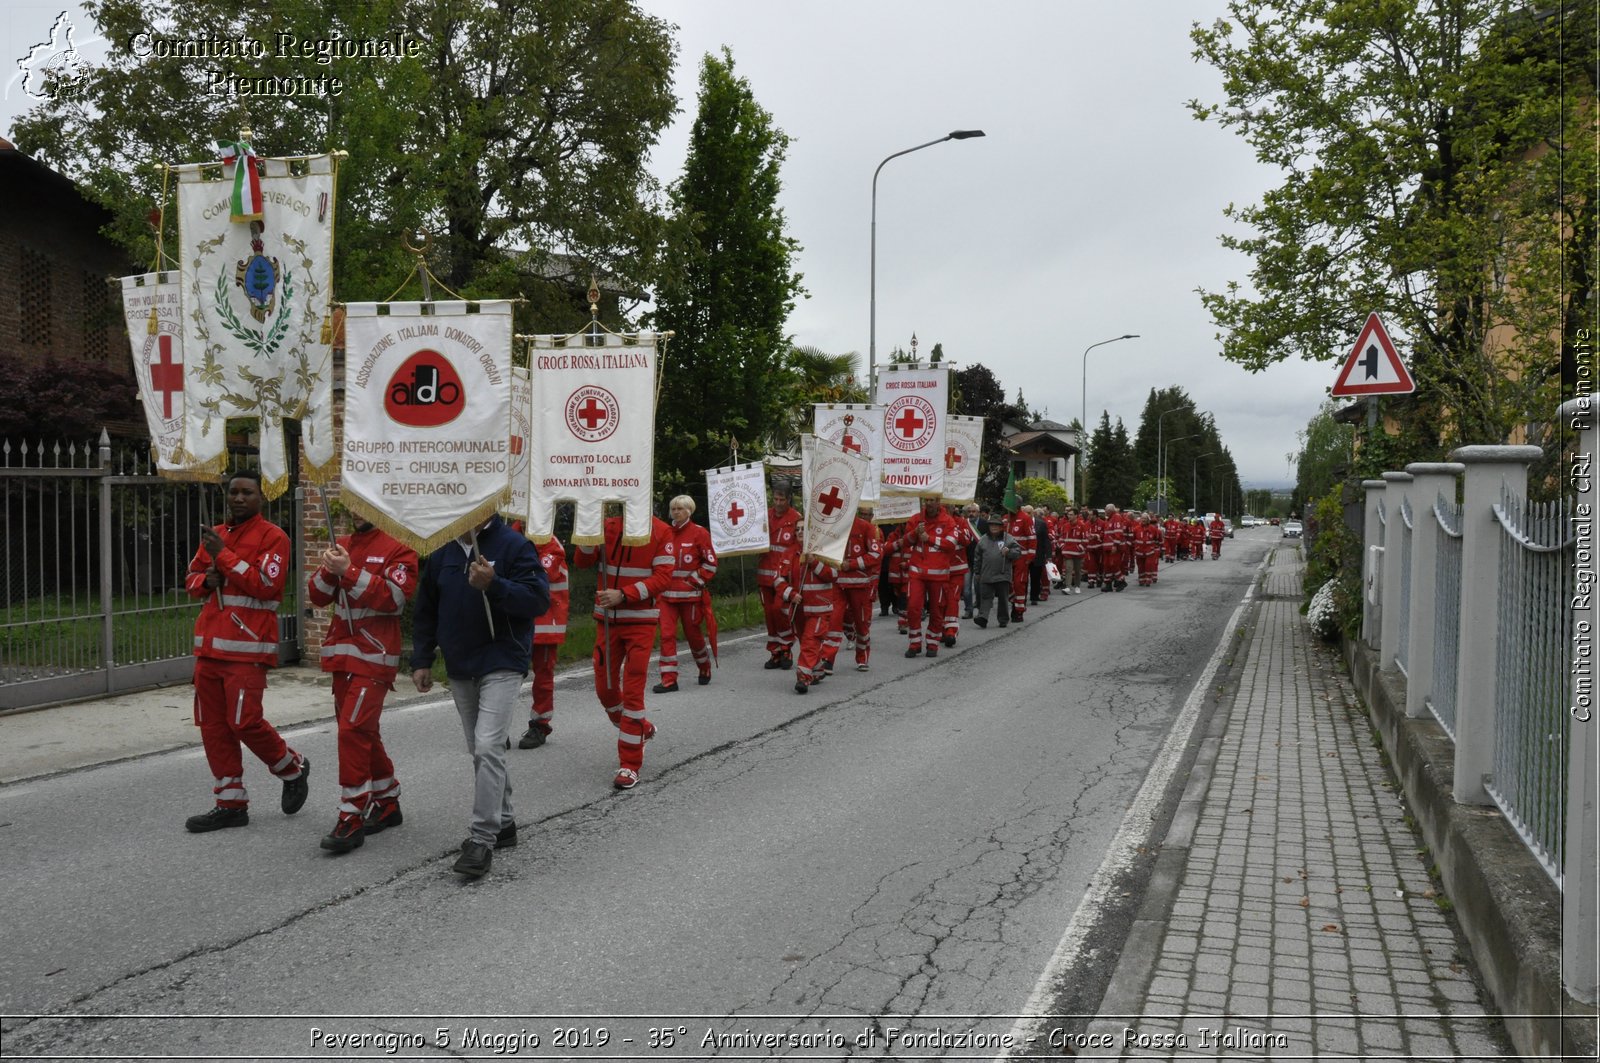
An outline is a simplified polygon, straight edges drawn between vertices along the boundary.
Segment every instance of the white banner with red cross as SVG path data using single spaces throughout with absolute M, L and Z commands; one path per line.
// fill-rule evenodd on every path
M 287 487 L 289 476 L 282 421 L 301 419 L 301 452 L 310 478 L 326 481 L 337 473 L 332 416 L 331 289 L 336 159 L 330 155 L 290 158 L 258 158 L 246 142 L 224 145 L 222 160 L 171 167 L 177 178 L 185 379 L 185 445 L 199 469 L 219 476 L 227 463 L 226 420 L 255 417 L 260 425 L 260 459 L 264 494 L 274 499 Z M 247 208 L 234 220 L 242 198 Z
M 849 451 L 825 439 L 803 434 L 802 439 L 804 478 L 804 551 L 807 558 L 825 561 L 835 566 L 843 564 L 858 507 L 872 471 L 871 461 L 860 453 Z
M 553 536 L 556 502 L 569 501 L 575 503 L 574 545 L 602 545 L 605 503 L 623 504 L 623 545 L 636 546 L 650 542 L 651 532 L 657 347 L 655 333 L 624 335 L 593 331 L 566 336 L 534 335 L 530 361 L 534 401 L 530 455 L 528 536 L 541 543 Z
M 942 367 L 924 368 L 917 364 L 892 364 L 880 370 L 876 400 L 884 408 L 881 489 L 883 495 L 942 496 L 944 487 L 948 370 Z
M 951 415 L 946 420 L 946 444 L 944 454 L 945 477 L 942 500 L 948 504 L 962 505 L 976 501 L 984 424 L 984 417 Z
M 770 549 L 764 466 L 759 462 L 706 470 L 708 501 L 707 521 L 713 547 L 720 557 L 761 554 Z
M 872 462 L 872 470 L 864 499 L 874 503 L 880 496 L 880 483 L 882 467 L 884 409 L 878 406 L 861 404 L 814 404 L 814 435 L 837 444 L 845 450 L 861 454 Z
M 420 552 L 430 552 L 485 520 L 506 503 L 509 494 L 512 301 L 351 303 L 346 312 L 345 420 L 341 475 L 343 500 L 350 509 Z
M 183 479 L 194 462 L 184 448 L 184 363 L 181 321 L 181 289 L 178 273 L 169 271 L 120 278 L 124 313 L 130 343 L 132 360 L 159 473 Z
M 529 517 L 529 500 L 530 446 L 532 431 L 532 411 L 533 395 L 530 369 L 514 365 L 511 370 L 509 458 L 510 456 L 510 499 L 503 511 L 509 518 L 526 522 Z

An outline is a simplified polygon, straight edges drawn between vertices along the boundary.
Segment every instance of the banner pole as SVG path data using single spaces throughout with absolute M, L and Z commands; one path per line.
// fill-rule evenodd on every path
M 492 607 L 488 601 L 486 590 L 481 592 L 486 618 L 488 623 L 491 639 L 497 638 L 497 636 L 492 614 Z M 482 560 L 482 556 L 479 550 L 477 528 L 472 531 L 472 550 L 474 560 Z

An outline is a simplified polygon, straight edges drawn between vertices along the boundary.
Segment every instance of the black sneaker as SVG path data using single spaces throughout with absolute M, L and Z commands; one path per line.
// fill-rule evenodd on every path
M 491 869 L 493 855 L 490 846 L 469 838 L 462 843 L 460 854 L 452 869 L 456 873 L 475 878 L 481 877 Z
M 982 628 L 986 628 L 988 624 L 988 620 L 987 616 L 978 616 L 973 618 L 976 625 Z
M 947 648 L 956 646 L 957 638 L 955 634 L 947 633 L 943 635 L 941 642 Z
M 497 850 L 516 847 L 518 843 L 518 832 L 516 823 L 512 822 L 500 829 L 496 836 L 493 848 Z
M 924 652 L 926 657 L 931 658 L 937 657 L 938 653 L 938 645 L 929 645 Z
M 305 804 L 309 793 L 309 777 L 310 765 L 309 758 L 302 757 L 300 774 L 296 778 L 284 781 L 281 800 L 281 808 L 284 814 L 292 815 L 298 812 Z
M 660 694 L 678 692 L 679 688 L 675 680 L 670 683 L 662 682 L 655 685 L 651 690 L 655 693 Z
M 795 693 L 803 695 L 809 693 L 809 688 L 806 682 L 802 680 L 797 680 L 794 686 Z
M 546 735 L 537 723 L 531 722 L 529 726 L 518 740 L 518 749 L 532 749 L 541 747 L 546 741 Z
M 780 663 L 782 655 L 772 654 L 762 667 L 767 670 L 776 670 L 783 666 Z
M 400 807 L 397 802 L 389 802 L 387 808 L 376 805 L 367 805 L 364 827 L 365 834 L 372 835 L 400 825 L 404 822 Z
M 358 818 L 341 816 L 332 831 L 321 839 L 319 847 L 336 854 L 347 853 L 362 846 L 364 842 L 365 832 L 363 821 Z
M 186 829 L 193 833 L 204 833 L 223 829 L 247 826 L 249 821 L 248 809 L 244 807 L 228 807 L 216 806 L 207 813 L 190 817 L 185 822 Z
M 698 675 L 697 683 L 702 686 L 708 685 L 711 681 L 711 675 L 708 673 Z
M 823 672 L 828 675 L 832 675 L 834 671 L 834 660 L 824 660 L 822 663 Z
M 791 654 L 785 653 L 778 660 L 778 668 L 785 670 L 789 670 L 793 665 L 793 659 Z
M 911 647 L 906 650 L 905 655 L 906 658 L 915 658 L 921 655 L 922 651 L 919 647 Z

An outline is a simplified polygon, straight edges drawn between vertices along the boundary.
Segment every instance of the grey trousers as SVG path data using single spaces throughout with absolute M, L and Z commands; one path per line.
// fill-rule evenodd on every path
M 999 605 L 997 616 L 1001 626 L 1005 626 L 1010 616 L 1010 580 L 977 584 L 977 607 L 974 612 L 974 617 L 988 617 L 992 603 L 998 599 Z
M 451 693 L 461 720 L 468 750 L 474 761 L 474 796 L 470 827 L 472 840 L 492 846 L 500 829 L 514 822 L 511 800 L 512 787 L 507 770 L 505 746 L 510 727 L 520 701 L 519 697 L 524 675 L 513 671 L 497 671 L 478 678 L 451 678 Z

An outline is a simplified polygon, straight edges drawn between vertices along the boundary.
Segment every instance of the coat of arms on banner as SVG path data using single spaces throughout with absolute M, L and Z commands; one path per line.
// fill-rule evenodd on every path
M 528 485 L 528 536 L 538 542 L 546 541 L 553 535 L 556 502 L 569 501 L 575 503 L 574 545 L 602 544 L 604 504 L 618 502 L 624 506 L 623 544 L 640 546 L 651 538 L 657 337 L 650 332 L 631 337 L 597 330 L 565 336 L 533 336 L 530 358 L 533 410 Z
M 263 486 L 269 498 L 281 493 L 289 479 L 280 425 L 286 417 L 306 420 L 302 450 L 312 477 L 325 480 L 335 473 L 331 404 L 331 341 L 330 316 L 335 159 L 330 154 L 301 158 L 258 158 L 246 141 L 223 144 L 222 162 L 177 166 L 179 235 L 184 307 L 183 326 L 187 390 L 185 444 L 201 471 L 219 474 L 226 461 L 226 420 L 249 416 L 261 420 Z
M 121 278 L 125 322 L 128 330 L 132 359 L 159 472 L 181 476 L 193 462 L 183 448 L 185 399 L 180 287 L 177 273 L 168 271 Z
M 510 487 L 511 301 L 501 300 L 476 304 L 464 302 L 349 304 L 346 317 L 345 428 L 342 469 L 343 498 L 351 509 L 419 551 L 427 553 L 489 517 L 507 500 Z
M 708 525 L 714 549 L 722 557 L 766 553 L 770 547 L 764 468 L 760 462 L 706 471 L 708 494 Z
M 946 503 L 963 504 L 975 501 L 979 477 L 984 419 L 979 417 L 952 415 L 947 418 L 944 458 L 945 478 L 943 498 Z
M 814 409 L 814 433 L 817 437 L 837 444 L 847 451 L 858 453 L 868 457 L 873 465 L 866 489 L 865 500 L 872 501 L 879 499 L 882 462 L 884 411 L 882 407 L 862 404 L 815 404 Z
M 877 403 L 884 408 L 881 488 L 883 495 L 906 494 L 924 496 L 942 496 L 948 388 L 948 369 L 892 364 L 878 376 Z

